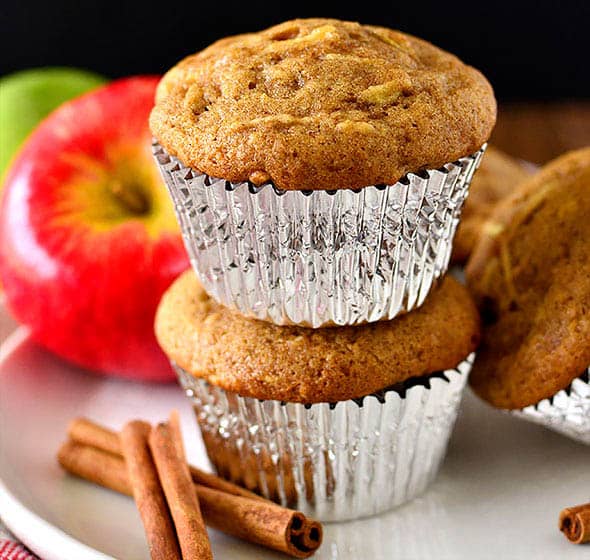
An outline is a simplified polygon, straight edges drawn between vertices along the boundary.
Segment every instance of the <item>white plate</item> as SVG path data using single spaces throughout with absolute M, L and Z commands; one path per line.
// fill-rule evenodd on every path
M 588 558 L 588 548 L 569 544 L 557 529 L 557 516 L 561 509 L 590 499 L 590 448 L 488 408 L 468 394 L 443 469 L 435 484 L 423 497 L 406 506 L 373 519 L 327 526 L 324 544 L 315 558 L 322 559 L 496 559 L 500 558 L 571 559 Z M 117 428 L 128 418 L 141 417 L 153 420 L 165 417 L 174 406 L 180 409 L 191 461 L 202 467 L 208 465 L 189 405 L 176 385 L 154 386 L 104 379 L 66 365 L 31 343 L 21 328 L 0 346 L 0 515 L 17 536 L 46 560 L 145 560 L 149 558 L 139 517 L 131 500 L 64 474 L 56 463 L 55 454 L 70 418 L 83 414 Z M 211 531 L 215 559 L 278 559 L 284 557 Z M 7 318 L 0 315 L 0 334 L 8 328 Z

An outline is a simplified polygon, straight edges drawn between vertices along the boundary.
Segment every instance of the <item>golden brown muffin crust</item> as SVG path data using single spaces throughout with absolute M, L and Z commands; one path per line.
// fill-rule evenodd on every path
M 220 305 L 206 295 L 193 272 L 189 271 L 179 278 L 164 295 L 156 316 L 156 335 L 163 350 L 172 360 L 190 373 L 226 390 L 252 397 L 305 403 L 338 401 L 363 396 L 409 378 L 455 367 L 475 348 L 479 338 L 479 316 L 467 290 L 450 277 L 444 280 L 439 288 L 431 293 L 422 307 L 396 319 L 360 326 L 317 329 L 276 325 L 246 318 Z
M 389 29 L 330 19 L 292 20 L 260 32 L 222 39 L 204 50 L 181 61 L 165 75 L 159 86 L 150 122 L 153 134 L 166 150 L 187 165 L 207 174 L 236 182 L 249 180 L 259 185 L 269 180 L 282 189 L 323 189 L 356 188 L 377 184 L 393 184 L 406 173 L 439 166 L 475 152 L 488 139 L 496 118 L 496 104 L 490 84 L 478 71 L 421 39 Z
M 469 195 L 464 205 L 453 245 L 452 262 L 457 263 L 464 263 L 469 257 L 486 222 L 498 202 L 508 196 L 520 182 L 530 176 L 529 171 L 518 161 L 494 147 L 488 146 L 479 168 L 475 174 L 469 188 Z
M 467 270 L 468 283 L 482 312 L 483 336 L 470 379 L 473 388 L 481 397 L 498 407 L 514 409 L 534 404 L 565 388 L 590 365 L 590 147 L 563 156 L 552 162 L 530 179 L 521 184 L 517 191 L 497 207 L 470 259 Z

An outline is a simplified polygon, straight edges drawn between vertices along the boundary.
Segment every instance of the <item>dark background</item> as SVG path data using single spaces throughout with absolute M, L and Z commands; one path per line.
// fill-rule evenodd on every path
M 465 2 L 450 1 L 424 2 L 408 0 L 383 2 L 360 0 L 332 5 L 325 2 L 234 2 L 209 0 L 142 2 L 109 2 L 53 0 L 0 0 L 0 74 L 28 67 L 48 65 L 70 65 L 88 68 L 112 77 L 141 73 L 162 73 L 182 57 L 198 50 L 224 35 L 260 29 L 293 17 L 329 16 L 392 27 L 420 36 L 456 54 L 465 61 L 479 68 L 491 80 L 500 101 L 573 99 L 590 98 L 590 0 L 565 0 L 560 2 L 488 0 Z

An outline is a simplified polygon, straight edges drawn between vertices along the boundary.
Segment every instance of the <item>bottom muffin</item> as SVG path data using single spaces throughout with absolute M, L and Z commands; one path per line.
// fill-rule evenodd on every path
M 329 403 L 304 404 L 254 399 L 225 391 L 191 375 L 180 367 L 176 367 L 181 384 L 192 401 L 209 457 L 219 475 L 284 505 L 325 521 L 336 521 L 373 515 L 404 503 L 421 494 L 436 477 L 447 446 L 472 360 L 471 356 L 454 369 L 415 379 L 359 399 Z
M 191 271 L 182 276 L 164 296 L 156 317 L 156 332 L 161 345 L 174 364 L 181 383 L 193 403 L 211 462 L 220 474 L 274 500 L 324 520 L 352 519 L 388 510 L 420 494 L 435 477 L 446 448 L 479 335 L 479 316 L 465 288 L 448 277 L 427 299 L 422 307 L 395 320 L 358 326 L 314 330 L 300 327 L 283 327 L 244 318 L 210 300 Z

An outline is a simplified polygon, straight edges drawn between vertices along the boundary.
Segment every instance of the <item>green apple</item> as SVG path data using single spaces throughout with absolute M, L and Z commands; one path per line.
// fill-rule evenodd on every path
M 41 120 L 62 103 L 104 83 L 106 79 L 91 72 L 74 68 L 56 67 L 48 67 L 21 71 L 2 77 L 0 83 L 0 189 L 2 178 L 11 160 L 25 139 Z

